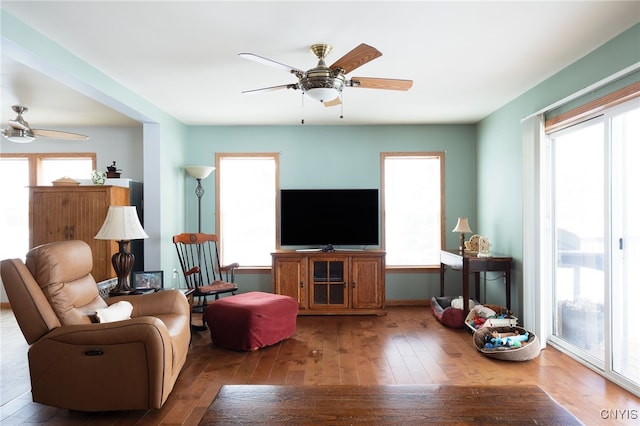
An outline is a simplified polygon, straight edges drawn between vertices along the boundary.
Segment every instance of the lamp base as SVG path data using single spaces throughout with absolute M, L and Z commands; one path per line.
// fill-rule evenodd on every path
M 132 269 L 136 257 L 131 253 L 127 251 L 127 247 L 130 241 L 122 240 L 118 241 L 119 247 L 119 251 L 113 254 L 112 259 L 112 265 L 117 276 L 117 285 L 109 294 L 113 296 L 116 295 L 126 295 L 134 291 L 129 284 L 129 275 Z
M 465 240 L 464 233 L 461 233 L 460 237 L 460 241 L 459 252 L 462 254 L 464 254 L 465 249 L 465 245 L 464 244 Z

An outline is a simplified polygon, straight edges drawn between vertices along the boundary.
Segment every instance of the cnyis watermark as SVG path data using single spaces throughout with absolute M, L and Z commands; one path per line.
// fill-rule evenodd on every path
M 601 418 L 607 420 L 635 420 L 640 419 L 640 412 L 636 409 L 601 409 L 600 414 Z

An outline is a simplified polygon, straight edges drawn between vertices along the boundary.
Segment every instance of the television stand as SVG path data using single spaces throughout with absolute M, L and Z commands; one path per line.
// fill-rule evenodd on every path
M 327 315 L 346 314 L 385 315 L 385 251 L 379 250 L 346 251 L 325 252 L 317 250 L 304 252 L 282 250 L 272 253 L 272 289 L 274 293 L 291 296 L 298 301 L 300 315 Z

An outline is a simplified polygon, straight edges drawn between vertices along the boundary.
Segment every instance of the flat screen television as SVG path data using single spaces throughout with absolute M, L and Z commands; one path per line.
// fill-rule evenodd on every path
M 280 240 L 281 246 L 318 246 L 326 250 L 332 250 L 334 246 L 362 246 L 379 244 L 379 198 L 377 189 L 282 189 L 280 195 Z

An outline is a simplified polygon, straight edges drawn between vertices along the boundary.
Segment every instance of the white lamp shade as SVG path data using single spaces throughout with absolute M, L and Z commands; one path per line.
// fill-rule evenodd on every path
M 459 217 L 456 226 L 452 231 L 452 232 L 465 233 L 471 233 L 472 231 L 469 226 L 468 219 L 465 217 Z
M 189 175 L 196 179 L 204 179 L 208 177 L 215 169 L 215 167 L 209 166 L 185 166 L 184 168 Z
M 140 223 L 135 206 L 110 206 L 105 221 L 103 225 L 94 238 L 102 240 L 130 241 L 131 240 L 149 238 Z

